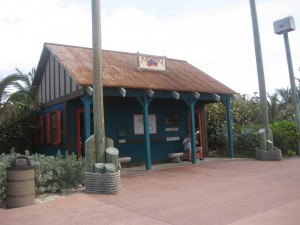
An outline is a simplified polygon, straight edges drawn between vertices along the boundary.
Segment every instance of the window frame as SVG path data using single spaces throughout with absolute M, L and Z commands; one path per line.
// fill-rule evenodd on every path
M 40 114 L 33 117 L 33 143 L 36 144 L 44 144 L 44 115 L 42 114 Z
M 62 113 L 60 110 L 56 110 L 51 112 L 46 115 L 46 143 L 49 144 L 57 145 L 62 143 Z

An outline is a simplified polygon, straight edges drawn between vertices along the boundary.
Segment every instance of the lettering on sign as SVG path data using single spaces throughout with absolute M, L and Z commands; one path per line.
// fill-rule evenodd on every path
M 149 70 L 162 71 L 166 71 L 166 57 L 154 56 L 141 54 L 137 53 L 138 61 L 138 69 L 141 70 Z
M 168 137 L 167 136 L 166 141 L 177 141 L 181 139 L 178 137 Z
M 168 127 L 170 128 L 165 128 L 165 131 L 178 131 L 178 127 Z

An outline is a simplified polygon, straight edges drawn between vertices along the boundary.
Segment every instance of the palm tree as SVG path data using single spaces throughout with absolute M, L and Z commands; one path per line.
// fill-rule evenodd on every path
M 21 109 L 26 110 L 35 110 L 40 109 L 36 101 L 36 90 L 32 86 L 32 80 L 35 72 L 34 68 L 28 75 L 24 74 L 18 69 L 16 67 L 16 73 L 9 75 L 0 81 L 0 123 L 4 119 L 8 117 L 11 113 Z
M 269 100 L 268 102 L 267 100 L 269 111 L 269 116 L 270 122 L 273 124 L 276 120 L 277 115 L 278 117 L 279 110 L 279 106 L 278 93 L 276 92 L 272 95 L 271 95 L 267 93 Z
M 27 78 L 17 69 L 16 69 L 18 73 L 16 73 L 9 75 L 1 80 L 0 81 L 0 106 L 1 106 L 8 96 L 9 92 L 13 90 L 10 90 L 15 86 L 17 86 L 19 81 L 26 81 Z
M 281 116 L 284 119 L 292 119 L 294 113 L 292 97 L 291 93 L 291 89 L 287 87 L 286 89 L 282 88 L 280 89 L 276 89 L 276 93 L 277 93 L 279 97 L 278 96 L 279 102 L 279 109 Z

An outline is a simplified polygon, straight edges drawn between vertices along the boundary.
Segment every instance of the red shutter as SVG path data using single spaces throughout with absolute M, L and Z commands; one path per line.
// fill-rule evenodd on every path
M 44 144 L 44 116 L 42 115 L 40 115 L 39 120 L 39 130 L 40 128 L 39 133 L 39 144 Z
M 37 130 L 36 117 L 34 117 L 32 118 L 33 132 L 33 143 L 36 144 L 38 143 L 37 134 Z
M 56 125 L 57 131 L 57 138 L 55 139 L 58 141 L 54 144 L 61 144 L 62 142 L 62 117 L 61 119 L 62 115 L 62 112 L 60 111 L 56 111 L 56 117 L 57 127 Z
M 47 144 L 51 144 L 51 114 L 47 114 L 46 117 L 46 142 Z

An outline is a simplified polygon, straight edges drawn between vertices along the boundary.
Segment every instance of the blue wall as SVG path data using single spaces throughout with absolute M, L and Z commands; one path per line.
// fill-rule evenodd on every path
M 104 99 L 104 104 L 105 128 L 106 136 L 114 140 L 115 146 L 119 151 L 121 157 L 131 156 L 133 163 L 140 163 L 145 161 L 145 154 L 144 135 L 135 135 L 133 118 L 134 114 L 143 114 L 142 107 L 136 98 L 106 97 Z M 186 104 L 183 100 L 163 99 L 153 99 L 149 107 L 149 114 L 156 114 L 157 134 L 150 134 L 151 140 L 151 151 L 152 161 L 156 161 L 167 160 L 169 153 L 182 151 L 182 140 L 187 134 L 187 116 L 188 108 Z M 70 153 L 77 153 L 77 143 L 76 136 L 77 132 L 76 123 L 76 108 L 83 108 L 83 104 L 79 98 L 67 102 L 66 111 L 67 109 L 67 118 L 65 118 L 63 113 L 63 121 L 66 120 L 67 128 L 63 126 L 63 144 L 59 146 L 51 146 L 43 145 L 36 148 L 38 152 L 51 155 L 55 155 L 58 149 L 64 154 L 67 148 Z M 176 114 L 179 114 L 179 123 L 175 125 L 165 125 L 165 117 L 171 117 Z M 43 110 L 44 114 L 57 109 L 64 111 L 64 104 L 59 104 Z M 181 139 L 177 141 L 166 141 L 166 137 L 178 137 Z M 166 131 L 165 128 L 178 128 L 178 131 Z M 119 143 L 119 140 L 126 140 L 126 143 Z M 66 141 L 68 138 L 67 145 L 66 147 Z
M 136 98 L 111 98 L 105 98 L 105 122 L 106 136 L 112 138 L 115 142 L 115 146 L 119 151 L 121 157 L 126 156 L 132 156 L 132 162 L 144 162 L 145 158 L 144 135 L 134 135 L 133 116 L 135 114 L 143 114 L 141 105 L 139 103 Z M 152 161 L 167 160 L 169 153 L 182 151 L 181 139 L 187 135 L 187 127 L 186 123 L 187 119 L 187 106 L 183 101 L 171 100 L 154 99 L 149 106 L 149 114 L 156 114 L 157 132 L 158 133 L 150 135 L 151 141 L 151 151 Z M 175 114 L 178 114 L 180 119 L 178 125 L 166 125 L 164 121 L 165 117 L 171 117 Z M 180 141 L 166 141 L 166 137 L 179 137 Z M 178 131 L 165 131 L 165 128 L 172 128 L 178 128 Z M 125 132 L 126 136 L 119 136 L 119 131 Z M 126 140 L 126 143 L 119 143 L 120 138 L 122 140 Z

